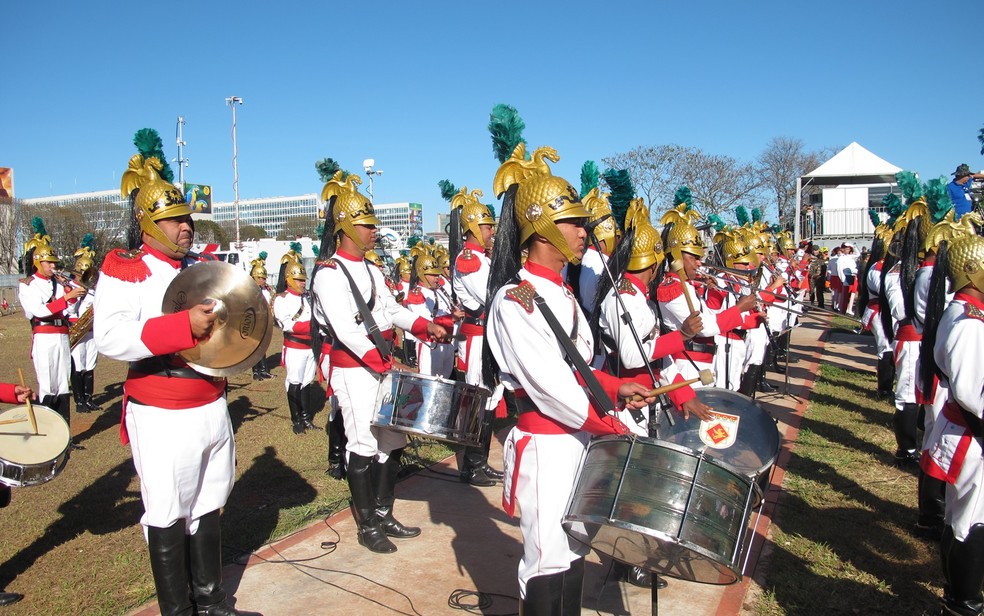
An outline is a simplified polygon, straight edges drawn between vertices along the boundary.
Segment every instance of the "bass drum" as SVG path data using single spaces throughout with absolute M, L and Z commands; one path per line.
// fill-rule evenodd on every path
M 780 445 L 780 435 L 775 421 L 752 399 L 731 390 L 719 388 L 699 388 L 694 390 L 699 400 L 713 409 L 712 420 L 703 421 L 692 415 L 686 420 L 674 415 L 675 425 L 670 426 L 663 416 L 658 428 L 658 439 L 701 452 L 706 456 L 724 463 L 753 479 L 769 471 L 777 458 Z
M 387 428 L 406 433 L 462 445 L 476 447 L 481 445 L 481 434 L 490 392 L 485 388 L 439 377 L 400 371 L 391 371 L 384 375 L 377 393 L 377 412 L 372 422 L 374 426 Z
M 621 436 L 607 436 L 591 440 L 582 462 L 568 508 L 562 523 L 568 534 L 598 551 L 630 565 L 641 567 L 661 575 L 708 584 L 731 584 L 741 579 L 741 563 L 749 516 L 759 488 L 746 475 L 690 449 L 652 439 Z
M 0 481 L 10 486 L 19 487 L 38 485 L 51 480 L 63 470 L 68 460 L 71 437 L 69 426 L 59 414 L 50 408 L 36 404 L 32 406 L 37 424 L 37 435 L 32 429 L 27 406 L 17 406 L 0 413 Z

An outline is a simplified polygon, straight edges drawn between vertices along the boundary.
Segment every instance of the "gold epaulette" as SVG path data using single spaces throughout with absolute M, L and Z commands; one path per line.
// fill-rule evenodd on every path
M 505 292 L 506 297 L 520 304 L 528 313 L 532 314 L 534 309 L 534 298 L 536 291 L 534 286 L 529 281 L 524 280 L 517 286 Z
M 617 289 L 619 293 L 626 293 L 634 296 L 637 292 L 635 285 L 631 281 L 626 278 L 623 278 L 619 281 Z
M 976 306 L 968 302 L 965 305 L 965 315 L 968 317 L 983 321 L 984 321 L 984 312 Z
M 333 269 L 337 269 L 337 261 L 332 258 L 328 258 L 330 259 L 317 261 L 316 264 L 317 266 L 326 267 Z

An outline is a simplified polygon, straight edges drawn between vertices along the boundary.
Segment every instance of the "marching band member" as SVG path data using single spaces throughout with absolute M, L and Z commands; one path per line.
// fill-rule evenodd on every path
M 113 359 L 131 362 L 124 388 L 124 421 L 120 438 L 130 443 L 145 510 L 141 520 L 147 540 L 159 606 L 164 616 L 190 614 L 196 606 L 199 614 L 214 616 L 248 614 L 229 607 L 221 581 L 222 555 L 219 510 L 225 505 L 234 483 L 235 443 L 225 395 L 226 379 L 206 376 L 193 370 L 177 354 L 208 338 L 217 315 L 212 304 L 202 304 L 164 316 L 161 307 L 166 290 L 182 269 L 196 262 L 188 253 L 194 235 L 191 209 L 181 191 L 160 177 L 161 161 L 138 154 L 132 157 L 121 183 L 121 194 L 130 198 L 143 243 L 139 251 L 113 250 L 105 256 L 94 303 L 94 333 L 99 352 Z
M 56 281 L 54 273 L 60 260 L 51 246 L 41 218 L 37 217 L 32 222 L 36 235 L 25 245 L 24 268 L 27 277 L 19 281 L 18 297 L 21 306 L 32 327 L 32 356 L 38 384 L 37 394 L 41 404 L 55 410 L 70 424 L 70 406 L 69 379 L 71 371 L 71 358 L 68 335 L 68 318 L 70 305 L 78 302 L 87 291 L 81 287 L 70 287 Z
M 22 404 L 33 398 L 33 392 L 30 388 L 10 383 L 0 383 L 0 402 L 12 404 Z M 11 605 L 16 603 L 23 599 L 23 595 L 19 593 L 8 592 L 0 587 L 0 607 Z M 11 497 L 11 488 L 0 480 L 0 508 L 6 507 L 10 503 Z
M 264 251 L 259 253 L 258 258 L 251 261 L 250 266 L 251 266 L 250 275 L 257 284 L 268 306 L 272 308 L 273 294 L 273 290 L 267 283 L 267 272 L 265 262 L 268 253 Z M 252 372 L 253 380 L 257 381 L 272 378 L 273 375 L 270 373 L 266 365 L 267 358 L 265 356 L 260 358 L 253 367 Z
M 871 332 L 875 339 L 877 386 L 876 395 L 880 398 L 891 396 L 894 382 L 894 358 L 891 341 L 886 335 L 880 314 L 880 304 L 881 282 L 887 244 L 892 235 L 891 228 L 881 223 L 876 229 L 867 266 L 862 275 L 860 286 L 861 301 L 865 301 L 865 309 L 862 315 L 861 323 L 865 330 Z
M 89 330 L 82 336 L 71 350 L 71 369 L 72 390 L 77 410 L 83 413 L 100 410 L 99 406 L 92 401 L 94 390 L 94 372 L 98 355 L 95 341 L 92 334 L 90 321 Z M 97 273 L 93 267 L 95 255 L 92 234 L 85 234 L 79 249 L 73 254 L 76 258 L 73 269 L 73 279 L 76 285 L 86 289 L 91 286 L 91 281 Z M 77 302 L 68 304 L 68 318 L 70 329 L 78 323 L 79 319 L 92 317 L 91 312 L 87 317 L 87 312 L 91 311 L 94 299 L 93 293 L 85 292 Z
M 443 271 L 434 256 L 423 254 L 414 258 L 414 269 L 411 276 L 410 289 L 405 306 L 412 312 L 428 320 L 439 324 L 449 331 L 454 327 L 454 320 L 460 313 L 451 302 L 451 298 L 441 286 Z M 418 371 L 423 374 L 449 378 L 454 366 L 454 347 L 451 343 L 437 342 L 433 343 L 417 340 L 416 352 Z
M 551 175 L 544 159 L 558 160 L 551 148 L 540 148 L 526 162 L 524 143 L 519 144 L 497 172 L 493 186 L 498 197 L 505 193 L 493 261 L 486 333 L 485 378 L 488 385 L 498 373 L 505 387 L 515 392 L 520 412 L 517 425 L 509 432 L 504 447 L 505 474 L 503 506 L 511 517 L 519 505 L 524 551 L 518 570 L 522 615 L 572 613 L 580 611 L 586 545 L 568 537 L 560 524 L 590 435 L 625 434 L 628 429 L 606 409 L 594 406 L 581 384 L 601 381 L 598 387 L 615 400 L 648 393 L 643 385 L 610 377 L 584 366 L 585 374 L 571 369 L 565 359 L 564 338 L 582 363 L 592 360 L 594 343 L 585 315 L 560 276 L 566 263 L 580 263 L 586 235 L 583 226 L 589 214 L 582 205 L 575 189 L 562 178 Z M 564 333 L 559 339 L 546 319 L 550 313 Z M 651 397 L 631 404 L 639 409 L 655 400 Z M 529 255 L 521 268 L 521 250 Z
M 486 296 L 491 265 L 487 252 L 491 248 L 495 232 L 495 220 L 488 208 L 477 199 L 483 192 L 476 190 L 469 193 L 464 187 L 452 200 L 452 207 L 460 207 L 464 245 L 460 254 L 456 257 L 452 280 L 452 288 L 465 313 L 460 323 L 457 339 L 457 367 L 467 384 L 482 385 L 482 351 L 484 343 L 486 311 Z M 486 412 L 486 422 L 480 435 L 481 447 L 468 446 L 463 450 L 460 472 L 461 481 L 480 487 L 490 487 L 503 478 L 503 473 L 491 467 L 488 460 L 491 445 L 493 412 Z M 503 395 L 503 387 L 499 385 L 493 388 L 486 410 L 500 409 L 498 415 L 506 416 L 499 404 Z
M 946 482 L 945 528 L 940 546 L 945 583 L 943 599 L 944 615 L 977 616 L 983 613 L 982 586 L 984 579 L 984 464 L 982 412 L 984 401 L 984 362 L 974 361 L 984 344 L 984 239 L 975 235 L 956 240 L 949 249 L 948 272 L 956 295 L 943 314 L 938 327 L 934 355 L 940 374 L 940 385 L 947 391 L 947 400 L 929 438 L 930 446 L 922 455 L 920 465 L 927 475 Z
M 580 303 L 586 314 L 591 314 L 595 311 L 596 297 L 600 281 L 606 277 L 603 273 L 615 247 L 617 232 L 617 227 L 608 198 L 608 193 L 600 193 L 598 187 L 594 187 L 582 199 L 585 209 L 590 212 L 589 223 L 597 223 L 592 228 L 593 235 L 597 238 L 601 251 L 590 240 L 580 266 L 578 281 L 578 295 Z
M 372 205 L 355 187 L 362 181 L 352 174 L 343 181 L 341 171 L 335 177 L 323 187 L 322 198 L 328 203 L 319 259 L 323 264 L 314 280 L 313 291 L 319 315 L 324 315 L 333 335 L 329 381 L 343 416 L 348 456 L 346 473 L 352 497 L 353 514 L 358 525 L 358 542 L 374 552 L 391 553 L 397 549 L 388 537 L 408 538 L 420 535 L 420 528 L 403 526 L 393 515 L 399 455 L 406 442 L 404 433 L 371 425 L 376 412 L 376 396 L 383 374 L 392 368 L 391 345 L 395 325 L 419 338 L 431 337 L 442 340 L 449 335 L 445 328 L 411 312 L 399 304 L 386 288 L 382 273 L 364 259 L 365 253 L 375 244 L 378 224 Z
M 278 292 L 273 302 L 274 321 L 282 328 L 284 339 L 281 365 L 286 369 L 285 385 L 294 434 L 303 434 L 307 429 L 316 429 L 311 421 L 314 411 L 314 400 L 318 386 L 313 383 L 317 370 L 317 364 L 311 348 L 311 300 L 306 288 L 307 275 L 298 251 L 295 257 L 289 253 L 283 258 L 287 260 L 282 269 L 282 275 L 278 282 Z

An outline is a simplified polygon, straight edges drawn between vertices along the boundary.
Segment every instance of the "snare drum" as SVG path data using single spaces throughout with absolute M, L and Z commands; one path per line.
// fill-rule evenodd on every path
M 749 516 L 759 489 L 749 477 L 721 462 L 684 447 L 651 439 L 622 436 L 605 436 L 591 441 L 582 460 L 574 490 L 562 523 L 568 534 L 598 551 L 630 565 L 642 567 L 658 574 L 702 583 L 729 584 L 741 579 L 741 561 Z
M 659 438 L 664 441 L 702 452 L 706 456 L 724 463 L 753 479 L 769 470 L 777 458 L 780 444 L 779 432 L 775 422 L 754 400 L 731 390 L 716 388 L 699 388 L 694 390 L 699 400 L 713 409 L 712 420 L 703 421 L 692 415 L 686 420 L 674 415 L 675 425 L 671 426 L 664 419 L 658 429 Z
M 69 426 L 57 412 L 44 406 L 33 405 L 38 434 L 34 435 L 26 406 L 18 406 L 0 413 L 0 481 L 14 487 L 32 486 L 50 481 L 62 471 L 68 461 L 71 436 Z
M 401 371 L 392 371 L 385 374 L 380 384 L 377 396 L 377 413 L 372 422 L 376 426 L 447 442 L 469 446 L 480 446 L 480 438 L 490 392 L 483 387 L 433 376 Z

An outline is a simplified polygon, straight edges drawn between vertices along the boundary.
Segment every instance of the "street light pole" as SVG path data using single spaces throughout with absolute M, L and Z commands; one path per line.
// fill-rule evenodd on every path
M 238 179 L 238 167 L 237 160 L 238 156 L 237 143 L 237 134 L 236 130 L 237 126 L 236 106 L 244 104 L 243 98 L 236 96 L 225 98 L 226 103 L 232 108 L 232 116 L 233 120 L 232 127 L 233 155 L 234 185 L 235 234 L 236 244 L 236 249 L 241 251 L 242 247 L 240 239 L 240 221 L 239 202 Z
M 183 153 L 183 147 L 187 145 L 183 138 L 183 126 L 186 122 L 182 116 L 178 116 L 176 130 L 176 141 L 178 152 L 178 158 L 174 161 L 178 164 L 179 172 L 179 182 L 181 186 L 181 190 L 184 191 L 184 169 L 189 163 L 189 159 L 184 158 Z
M 364 169 L 367 175 L 369 182 L 368 190 L 370 203 L 374 203 L 373 194 L 373 177 L 377 175 L 383 175 L 383 170 L 373 170 L 375 163 L 374 159 L 365 159 L 363 163 Z

